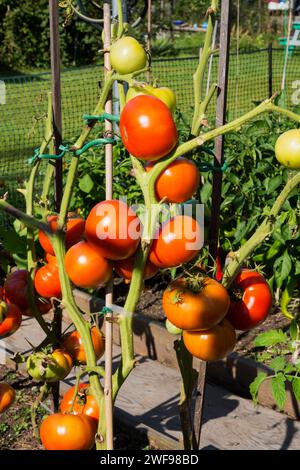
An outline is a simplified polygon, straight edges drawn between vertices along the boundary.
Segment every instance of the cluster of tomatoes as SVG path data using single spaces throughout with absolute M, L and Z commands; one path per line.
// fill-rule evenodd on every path
M 265 320 L 272 306 L 272 295 L 268 284 L 262 275 L 255 271 L 243 269 L 237 277 L 233 287 L 229 292 L 217 281 L 201 274 L 197 274 L 179 278 L 172 282 L 165 291 L 163 295 L 163 309 L 168 320 L 168 330 L 174 334 L 183 334 L 183 341 L 188 351 L 194 356 L 205 361 L 213 361 L 222 359 L 233 350 L 236 342 L 236 335 L 235 330 L 248 330 L 256 326 Z

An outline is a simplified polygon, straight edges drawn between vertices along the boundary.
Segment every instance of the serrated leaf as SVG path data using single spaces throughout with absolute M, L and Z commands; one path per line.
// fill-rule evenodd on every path
M 89 174 L 85 174 L 82 178 L 79 179 L 79 184 L 78 182 L 79 187 L 83 192 L 88 193 L 93 189 L 94 185 L 94 184 L 93 180 Z
M 275 357 L 269 364 L 270 368 L 277 372 L 284 369 L 286 364 L 285 359 L 282 357 Z
M 285 368 L 284 373 L 287 374 L 291 372 L 294 372 L 295 370 L 295 368 L 293 364 L 289 363 L 288 363 Z
M 254 346 L 257 347 L 267 347 L 272 346 L 283 343 L 287 340 L 287 336 L 281 329 L 277 330 L 273 329 L 266 332 L 260 334 L 255 338 L 254 342 Z
M 283 409 L 284 407 L 285 402 L 286 398 L 285 376 L 281 373 L 279 373 L 279 374 L 272 378 L 271 381 L 271 389 L 273 397 L 279 409 Z
M 300 401 L 300 379 L 299 377 L 295 377 L 293 380 L 292 385 L 292 389 L 295 396 L 298 401 Z
M 254 380 L 250 385 L 249 390 L 253 401 L 255 405 L 257 404 L 258 394 L 259 389 L 264 380 L 266 379 L 267 375 L 265 372 L 259 372 L 257 376 Z

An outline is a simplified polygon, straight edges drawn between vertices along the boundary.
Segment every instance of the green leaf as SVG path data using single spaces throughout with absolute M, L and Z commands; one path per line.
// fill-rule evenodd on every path
M 292 385 L 292 389 L 295 396 L 298 401 L 300 401 L 300 379 L 299 377 L 295 377 L 293 380 Z
M 271 388 L 272 394 L 277 405 L 279 409 L 283 409 L 284 407 L 285 402 L 286 398 L 286 393 L 285 380 L 286 382 L 285 376 L 281 373 L 279 373 L 279 374 L 272 378 L 271 381 Z
M 295 368 L 293 364 L 289 363 L 288 363 L 285 368 L 284 373 L 287 374 L 291 372 L 294 372 L 295 370 Z
M 259 372 L 257 376 L 254 380 L 250 385 L 250 388 L 249 388 L 252 399 L 255 405 L 257 404 L 258 396 L 258 392 L 261 385 L 266 378 L 267 376 L 268 375 L 264 372 Z
M 292 319 L 289 329 L 289 333 L 292 339 L 292 340 L 296 340 L 297 339 L 297 335 L 298 331 L 297 321 L 293 320 Z
M 269 364 L 270 368 L 271 368 L 276 372 L 277 372 L 284 369 L 286 364 L 285 359 L 282 357 L 275 357 Z
M 93 189 L 94 185 L 94 184 L 93 180 L 89 174 L 85 174 L 82 178 L 79 179 L 79 184 L 78 182 L 79 187 L 83 192 L 88 193 Z
M 287 336 L 281 329 L 277 330 L 273 329 L 266 332 L 260 334 L 255 338 L 254 342 L 254 346 L 257 347 L 266 347 L 273 346 L 279 344 L 281 344 L 287 341 Z

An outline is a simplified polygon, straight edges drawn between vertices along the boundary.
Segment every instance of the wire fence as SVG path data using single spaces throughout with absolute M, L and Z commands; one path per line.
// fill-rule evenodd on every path
M 22 205 L 22 197 L 16 192 L 16 188 L 28 175 L 30 168 L 27 160 L 33 153 L 34 148 L 40 145 L 43 135 L 45 113 L 47 108 L 47 92 L 51 89 L 50 72 L 10 77 L 0 77 L 3 91 L 5 85 L 5 104 L 0 104 L 0 196 L 9 191 L 11 201 L 18 205 Z M 273 49 L 271 56 L 269 48 L 251 52 L 231 53 L 229 71 L 228 108 L 230 117 L 237 117 L 252 108 L 254 104 L 269 96 L 270 81 L 272 81 L 272 91 L 279 90 L 284 62 L 284 49 Z M 79 133 L 82 125 L 82 115 L 93 110 L 101 89 L 102 70 L 101 65 L 63 70 L 61 75 L 62 93 L 63 133 L 64 141 L 73 141 Z M 193 75 L 198 62 L 198 57 L 186 57 L 154 60 L 152 64 L 153 76 L 159 78 L 159 84 L 171 87 L 177 95 L 179 108 L 187 120 L 191 118 L 193 106 Z M 286 87 L 286 105 L 291 106 L 292 97 L 300 87 L 300 55 L 295 51 L 288 59 Z M 210 83 L 217 81 L 217 70 L 218 56 L 212 59 Z M 211 122 L 214 122 L 215 104 L 211 103 L 208 112 Z

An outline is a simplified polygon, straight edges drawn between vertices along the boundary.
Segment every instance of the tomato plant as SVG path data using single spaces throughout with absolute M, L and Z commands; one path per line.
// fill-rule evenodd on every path
M 60 298 L 61 296 L 61 287 L 58 270 L 58 265 L 55 263 L 50 263 L 42 267 L 36 272 L 34 282 L 35 288 L 38 294 L 46 298 L 53 298 L 51 297 Z
M 245 270 L 244 268 L 234 281 L 232 288 L 232 296 L 227 317 L 228 319 L 235 329 L 242 330 L 247 330 L 256 326 L 264 321 L 270 312 L 272 305 L 272 294 L 269 285 L 260 273 L 250 270 Z
M 134 38 L 129 36 L 125 36 L 120 39 L 116 41 L 111 45 L 110 52 L 110 61 L 112 66 L 118 73 L 123 74 L 128 74 L 136 71 L 141 69 L 145 67 L 147 62 L 147 56 L 145 51 L 139 42 Z
M 67 350 L 71 355 L 76 363 L 81 364 L 86 364 L 86 355 L 82 339 L 79 333 L 76 330 L 66 335 L 63 339 L 62 344 L 63 348 Z M 99 359 L 103 355 L 105 348 L 105 340 L 104 336 L 96 326 L 91 328 L 91 337 L 95 355 L 96 359 Z
M 99 418 L 99 409 L 96 401 L 93 396 L 89 392 L 89 383 L 81 383 L 78 387 L 78 391 L 74 401 L 75 386 L 71 387 L 65 394 L 62 400 L 60 405 L 60 409 L 62 413 L 66 413 L 71 412 L 72 403 L 73 405 L 72 414 L 83 414 L 88 416 L 97 422 L 98 422 Z
M 94 443 L 96 429 L 93 420 L 87 416 L 83 414 L 78 415 L 72 414 L 55 413 L 45 418 L 42 423 L 40 429 L 40 436 L 42 443 L 46 450 L 88 450 L 92 448 Z
M 183 331 L 183 341 L 188 351 L 194 356 L 204 361 L 214 361 L 223 359 L 225 357 L 233 350 L 236 343 L 236 335 L 234 329 L 228 320 L 224 319 L 222 322 L 210 329 L 202 331 L 192 330 L 194 331 Z
M 282 165 L 291 169 L 298 170 L 300 169 L 300 129 L 292 129 L 283 133 L 277 140 L 275 146 L 275 154 L 277 159 Z
M 22 313 L 16 305 L 12 304 L 8 304 L 2 301 L 0 303 L 0 338 L 13 333 L 20 327 L 22 320 Z
M 150 252 L 149 259 L 153 264 L 161 268 L 166 268 L 175 267 L 187 262 L 194 258 L 200 250 L 203 241 L 200 226 L 196 220 L 189 216 L 181 216 L 179 215 L 172 218 L 161 227 L 155 236 Z
M 140 241 L 140 223 L 138 218 L 134 212 L 124 202 L 117 200 L 109 200 L 98 203 L 91 211 L 86 221 L 86 236 L 91 245 L 95 245 L 103 257 L 113 260 L 125 259 L 134 254 Z
M 85 220 L 75 215 L 70 214 L 67 220 L 66 227 L 66 247 L 68 248 L 81 240 L 83 236 L 85 228 Z M 51 255 L 55 255 L 52 245 L 51 241 L 47 235 L 41 230 L 39 230 L 38 237 L 41 245 L 45 252 Z M 52 231 L 54 232 L 57 230 L 58 222 L 58 215 L 53 215 L 48 217 L 48 223 Z
M 0 414 L 2 413 L 10 407 L 13 403 L 15 399 L 16 393 L 15 395 L 15 390 L 8 384 L 4 382 L 0 382 Z
M 52 354 L 47 354 L 43 352 L 38 352 L 31 354 L 28 358 L 26 362 L 26 368 L 29 375 L 36 381 L 55 382 L 62 380 L 69 374 L 73 366 L 73 362 L 71 357 L 69 353 L 65 351 L 60 349 L 55 349 Z
M 176 203 L 181 203 L 191 199 L 198 188 L 200 180 L 200 174 L 195 163 L 191 160 L 184 158 L 178 158 L 167 167 L 157 178 L 155 185 L 156 196 L 159 201 L 165 198 L 165 202 Z M 153 165 L 147 165 L 146 169 L 149 171 L 153 168 Z
M 102 256 L 101 251 L 95 246 L 90 245 L 88 242 L 82 241 L 71 247 L 67 252 L 65 256 L 65 265 L 66 271 L 70 279 L 76 286 L 84 288 L 97 288 L 102 284 L 106 284 L 110 279 L 112 275 L 112 266 L 110 262 Z
M 230 300 L 226 289 L 218 282 L 206 276 L 202 277 L 190 275 L 192 277 L 182 277 L 177 279 L 170 284 L 164 292 L 162 304 L 164 312 L 170 322 L 177 327 L 186 330 L 206 330 L 211 328 L 218 324 L 224 318 L 228 311 Z
M 171 112 L 165 104 L 159 99 L 152 96 L 144 95 L 139 95 L 129 101 L 122 110 L 120 117 L 120 131 L 123 143 L 128 152 L 139 159 L 153 161 L 158 160 L 171 152 L 176 145 L 178 140 L 178 133 Z

